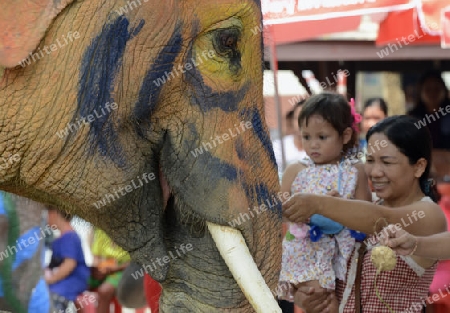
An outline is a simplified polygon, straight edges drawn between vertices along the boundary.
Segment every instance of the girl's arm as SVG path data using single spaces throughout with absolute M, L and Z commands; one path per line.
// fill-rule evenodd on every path
M 412 235 L 404 230 L 396 228 L 394 225 L 390 225 L 387 229 L 388 238 L 384 239 L 383 243 L 389 246 L 399 254 L 404 255 L 408 255 L 412 254 L 418 256 L 433 259 L 450 259 L 450 231 L 423 237 L 419 237 Z
M 282 176 L 281 189 L 280 191 L 284 194 L 284 192 L 289 192 L 287 193 L 291 194 L 291 187 L 297 175 L 300 171 L 306 167 L 306 166 L 300 163 L 293 163 L 295 164 L 290 164 L 286 169 Z M 283 217 L 282 221 L 285 222 L 289 222 L 288 218 L 287 220 L 283 215 Z
M 287 192 L 291 194 L 291 187 L 298 173 L 306 167 L 304 164 L 300 163 L 296 163 L 288 165 L 284 173 L 283 173 L 281 185 L 281 191 L 282 193 Z
M 446 220 L 444 215 L 439 206 L 434 203 L 422 201 L 416 202 L 410 205 L 396 208 L 390 208 L 378 205 L 365 201 L 344 199 L 333 197 L 298 193 L 283 204 L 283 215 L 292 222 L 304 222 L 313 214 L 320 214 L 340 223 L 349 228 L 369 234 L 376 233 L 389 224 L 393 224 L 406 229 L 412 234 L 419 236 L 426 236 L 445 231 L 446 229 Z
M 360 163 L 356 164 L 355 165 L 355 166 L 358 171 L 357 183 L 355 191 L 355 199 L 368 201 L 372 201 L 372 195 L 368 182 L 368 178 L 366 174 L 364 169 L 364 165 Z

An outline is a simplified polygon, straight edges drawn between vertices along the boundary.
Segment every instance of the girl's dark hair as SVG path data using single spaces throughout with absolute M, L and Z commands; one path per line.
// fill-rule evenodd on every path
M 370 128 L 366 136 L 367 142 L 374 133 L 382 133 L 396 146 L 399 151 L 407 157 L 411 165 L 415 164 L 419 159 L 424 158 L 427 162 L 425 170 L 421 177 L 419 179 L 420 188 L 425 195 L 430 197 L 433 201 L 438 202 L 440 197 L 438 192 L 436 186 L 432 184 L 429 178 L 432 159 L 432 141 L 430 133 L 427 127 L 417 127 L 419 119 L 405 115 L 395 115 L 387 118 L 379 122 Z
M 386 117 L 388 116 L 388 108 L 387 104 L 383 98 L 377 97 L 373 97 L 375 98 L 371 98 L 366 101 L 363 108 L 363 112 L 369 107 L 376 105 L 378 105 L 383 112 Z
M 350 105 L 344 96 L 336 93 L 325 92 L 320 94 L 314 95 L 307 99 L 298 118 L 298 123 L 300 128 L 304 121 L 307 125 L 310 117 L 314 115 L 319 115 L 336 129 L 338 133 L 342 136 L 345 129 L 349 127 L 353 130 L 352 136 L 348 143 L 343 146 L 344 155 L 352 148 L 356 146 L 358 135 L 352 128 L 354 124 L 354 118 L 351 112 Z

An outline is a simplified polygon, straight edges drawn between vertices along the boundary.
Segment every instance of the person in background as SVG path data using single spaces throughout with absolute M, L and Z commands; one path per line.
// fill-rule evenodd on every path
M 283 141 L 286 162 L 285 166 L 303 159 L 307 157 L 306 153 L 303 148 L 302 143 L 300 132 L 298 125 L 298 118 L 305 100 L 301 100 L 287 113 L 285 117 L 286 129 L 286 134 L 283 138 Z M 276 160 L 278 165 L 279 171 L 279 176 L 281 176 L 283 171 L 282 162 L 281 143 L 279 139 L 273 140 L 273 146 Z
M 360 135 L 359 148 L 361 151 L 365 151 L 367 144 L 365 137 L 369 129 L 374 125 L 388 116 L 388 108 L 387 104 L 383 98 L 369 98 L 365 103 L 362 112 L 361 132 Z
M 408 115 L 413 116 L 419 119 L 416 127 L 422 127 L 427 126 L 431 134 L 434 149 L 443 149 L 450 150 L 450 101 L 448 95 L 448 91 L 444 81 L 439 71 L 429 71 L 424 74 L 419 81 L 418 100 L 414 108 L 408 112 Z
M 93 267 L 89 284 L 91 290 L 94 289 L 98 294 L 98 300 L 97 313 L 109 313 L 109 308 L 111 300 L 113 299 L 120 281 L 123 274 L 123 270 L 128 266 L 131 259 L 128 253 L 115 244 L 105 232 L 98 228 L 94 228 L 92 245 L 91 250 L 94 257 Z
M 48 207 L 48 223 L 51 225 L 56 225 L 60 232 L 61 236 L 54 240 L 51 246 L 52 254 L 51 260 L 45 275 L 45 280 L 49 287 L 53 304 L 57 312 L 65 312 L 70 302 L 75 301 L 78 295 L 87 290 L 90 271 L 85 262 L 80 238 L 70 225 L 71 215 L 62 213 L 53 207 Z

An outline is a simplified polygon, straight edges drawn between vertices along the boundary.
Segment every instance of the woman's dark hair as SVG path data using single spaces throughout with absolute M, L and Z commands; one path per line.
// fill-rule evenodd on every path
M 396 115 L 387 118 L 379 122 L 370 128 L 366 136 L 367 142 L 374 133 L 382 133 L 396 146 L 399 151 L 407 157 L 411 165 L 415 164 L 419 159 L 424 158 L 427 162 L 425 170 L 421 177 L 419 179 L 420 188 L 425 195 L 430 197 L 435 202 L 439 201 L 439 194 L 435 185 L 432 184 L 429 178 L 432 159 L 432 141 L 430 133 L 427 127 L 417 127 L 419 119 L 405 115 Z
M 442 87 L 445 91 L 445 95 L 444 100 L 441 104 L 441 107 L 445 107 L 448 103 L 449 99 L 448 98 L 448 90 L 444 80 L 443 80 L 441 72 L 436 70 L 431 70 L 424 73 L 420 78 L 418 84 L 418 91 L 416 97 L 416 103 L 414 107 L 408 114 L 414 116 L 421 116 L 427 113 L 426 107 L 421 97 L 421 93 L 424 85 L 429 79 L 433 79 L 437 81 Z
M 300 128 L 304 121 L 307 126 L 310 117 L 314 115 L 319 115 L 336 129 L 338 133 L 342 136 L 344 131 L 349 127 L 353 129 L 354 122 L 354 118 L 352 114 L 350 105 L 344 96 L 336 93 L 326 92 L 320 94 L 314 95 L 307 99 L 298 118 L 298 124 Z M 344 153 L 346 153 L 357 144 L 358 134 L 353 130 L 352 136 L 348 143 L 343 146 Z
M 369 107 L 373 106 L 378 105 L 383 112 L 386 117 L 388 116 L 388 108 L 387 104 L 383 98 L 377 97 L 373 97 L 375 98 L 371 98 L 366 101 L 363 108 L 363 112 Z

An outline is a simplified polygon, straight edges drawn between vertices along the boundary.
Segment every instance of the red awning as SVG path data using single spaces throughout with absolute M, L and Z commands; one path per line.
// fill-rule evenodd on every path
M 299 41 L 302 41 L 314 38 L 327 34 L 338 32 L 352 31 L 358 28 L 361 22 L 361 16 L 354 16 L 348 17 L 335 18 L 326 20 L 303 21 L 284 24 L 274 24 L 266 26 L 265 30 L 277 44 L 281 44 Z M 269 39 L 266 36 L 265 39 Z
M 417 7 L 401 12 L 390 12 L 387 17 L 380 25 L 379 33 L 376 42 L 377 45 L 397 44 L 401 45 L 428 44 L 440 44 L 444 48 L 450 48 L 450 2 L 447 0 L 417 0 Z
M 406 10 L 414 7 L 416 0 L 361 0 L 357 1 L 353 0 L 284 0 L 262 0 L 262 8 L 265 28 L 271 34 L 272 38 L 276 44 L 293 42 L 305 40 L 332 33 L 355 30 L 360 24 L 361 16 L 369 14 Z

